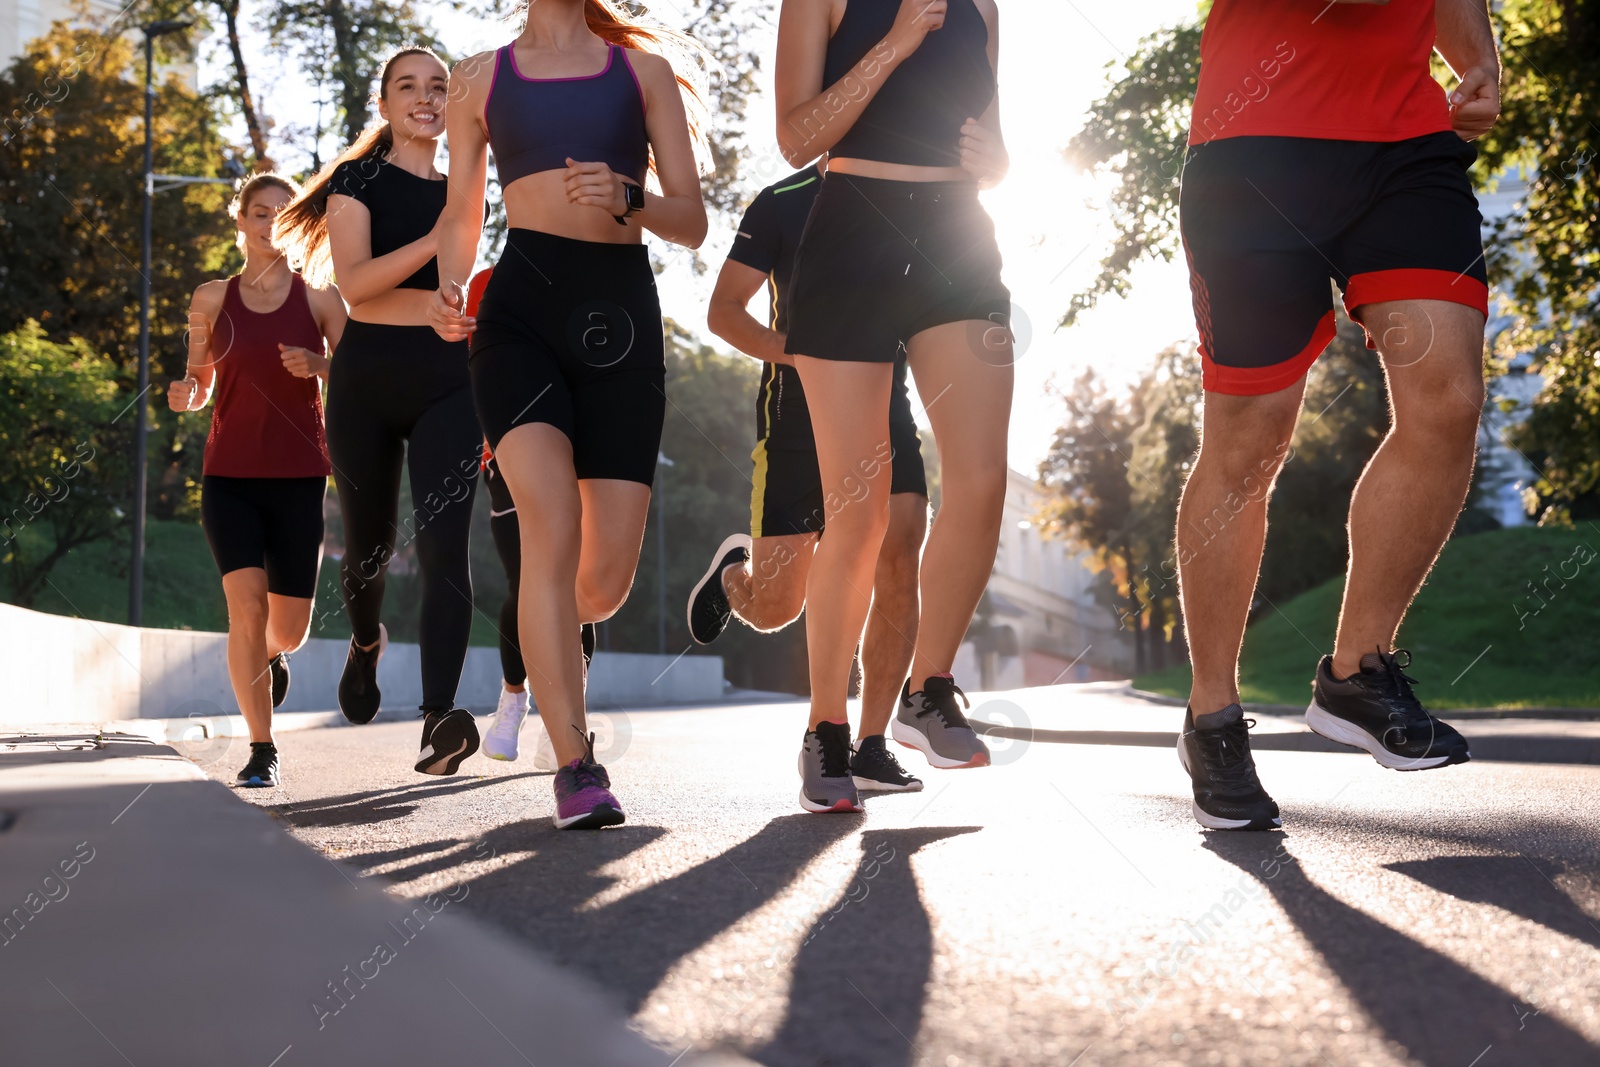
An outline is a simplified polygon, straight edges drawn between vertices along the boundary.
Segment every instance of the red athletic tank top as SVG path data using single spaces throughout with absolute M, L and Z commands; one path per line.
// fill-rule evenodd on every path
M 242 478 L 327 476 L 331 470 L 326 448 L 320 378 L 296 378 L 282 365 L 279 343 L 322 353 L 324 340 L 311 310 L 303 280 L 295 273 L 285 302 L 272 312 L 258 313 L 247 308 L 239 294 L 239 276 L 230 278 L 213 334 L 212 352 L 216 373 L 212 422 L 204 455 L 203 474 Z
M 1189 140 L 1190 145 L 1239 136 L 1280 136 L 1390 142 L 1452 129 L 1445 91 L 1431 75 L 1429 63 L 1436 36 L 1434 0 L 1394 0 L 1386 5 L 1309 3 L 1305 0 L 1215 0 L 1202 33 L 1200 74 Z

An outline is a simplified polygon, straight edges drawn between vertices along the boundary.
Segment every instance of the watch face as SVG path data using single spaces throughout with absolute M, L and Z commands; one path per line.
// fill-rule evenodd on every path
M 640 185 L 627 184 L 625 195 L 627 205 L 630 210 L 643 210 L 645 203 L 644 190 Z

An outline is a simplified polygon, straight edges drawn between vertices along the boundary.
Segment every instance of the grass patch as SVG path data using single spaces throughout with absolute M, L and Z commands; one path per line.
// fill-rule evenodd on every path
M 1493 707 L 1600 707 L 1600 656 L 1596 652 L 1596 635 L 1600 633 L 1600 531 L 1587 524 L 1576 530 L 1513 528 L 1461 537 L 1450 541 L 1407 617 L 1398 643 L 1415 654 L 1419 696 L 1432 708 Z M 1241 694 L 1249 702 L 1288 704 L 1307 703 L 1317 657 L 1331 650 L 1344 583 L 1341 576 L 1267 613 L 1247 631 L 1240 670 Z M 1142 676 L 1134 681 L 1139 688 L 1177 697 L 1187 696 L 1190 674 L 1187 665 Z

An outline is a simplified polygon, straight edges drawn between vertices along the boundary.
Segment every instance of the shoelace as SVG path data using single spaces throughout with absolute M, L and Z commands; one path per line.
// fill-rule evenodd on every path
M 1404 672 L 1404 668 L 1410 666 L 1412 657 L 1408 650 L 1398 649 L 1391 653 L 1378 652 L 1384 670 L 1378 673 L 1377 686 L 1382 701 L 1389 710 L 1389 718 L 1395 725 L 1389 729 L 1402 733 L 1401 742 L 1407 741 L 1410 729 L 1419 728 L 1430 734 L 1433 732 L 1433 718 L 1422 705 L 1413 688 L 1416 681 Z M 1404 663 L 1398 659 L 1402 654 L 1405 658 Z
M 970 702 L 959 686 L 952 681 L 948 683 L 948 692 L 951 697 L 948 701 L 941 699 L 935 702 L 925 688 L 923 692 L 923 708 L 915 713 L 918 718 L 937 713 L 947 728 L 971 727 L 961 709 L 956 706 L 954 697 L 959 697 L 963 706 L 970 709 Z M 936 688 L 935 693 L 941 697 L 945 695 Z
M 569 764 L 568 768 L 575 791 L 592 787 L 609 788 L 609 776 L 601 765 L 595 762 L 594 755 L 595 733 L 591 732 L 586 735 L 574 724 L 573 729 L 578 732 L 585 742 L 585 755 L 574 765 Z
M 245 777 L 262 776 L 270 769 L 272 761 L 275 756 L 275 751 L 254 749 L 244 771 Z
M 1206 765 L 1212 779 L 1228 793 L 1238 793 L 1260 789 L 1260 784 L 1248 748 L 1248 732 L 1256 723 L 1255 718 L 1244 718 L 1218 730 L 1195 730 L 1195 734 L 1204 747 Z
M 831 734 L 826 736 L 819 730 L 816 734 L 821 758 L 823 777 L 842 777 L 849 774 L 849 745 L 847 740 L 842 740 Z

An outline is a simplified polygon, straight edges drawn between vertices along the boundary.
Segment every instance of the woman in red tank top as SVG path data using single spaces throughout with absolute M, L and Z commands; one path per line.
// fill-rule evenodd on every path
M 329 367 L 327 354 L 337 344 L 346 323 L 345 307 L 335 287 L 310 288 L 273 243 L 273 220 L 299 191 L 291 181 L 273 174 L 259 174 L 246 181 L 230 208 L 237 223 L 245 267 L 236 276 L 202 283 L 190 303 L 187 377 L 170 384 L 167 401 L 174 412 L 195 411 L 216 400 L 203 460 L 202 524 L 222 578 L 229 619 L 227 658 L 236 701 L 250 731 L 252 757 L 237 777 L 244 786 L 272 786 L 278 783 L 278 759 L 271 732 L 272 709 L 283 702 L 289 683 L 287 655 L 302 646 L 309 633 L 323 537 L 322 505 L 330 469 L 325 440 L 321 388 Z

